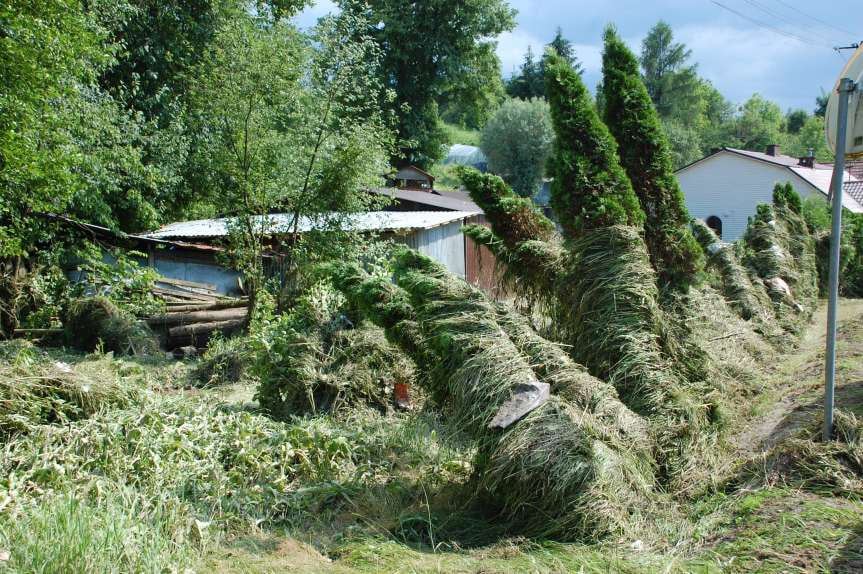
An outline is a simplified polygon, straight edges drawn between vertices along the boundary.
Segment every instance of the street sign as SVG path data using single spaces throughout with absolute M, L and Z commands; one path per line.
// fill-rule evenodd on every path
M 837 141 L 839 110 L 839 86 L 842 78 L 847 78 L 859 86 L 863 84 L 863 44 L 861 44 L 839 75 L 839 79 L 830 94 L 826 112 L 826 132 L 828 144 L 831 150 L 835 155 L 837 148 Z M 845 157 L 851 159 L 863 158 L 863 94 L 859 88 L 850 94 L 847 121 L 847 130 L 845 146 Z

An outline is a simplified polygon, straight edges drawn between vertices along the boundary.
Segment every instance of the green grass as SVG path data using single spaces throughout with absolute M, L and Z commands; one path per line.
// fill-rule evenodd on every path
M 443 127 L 451 144 L 460 144 L 476 146 L 480 146 L 480 131 L 467 128 L 453 124 L 444 123 Z
M 10 572 L 51 574 L 111 572 L 159 573 L 167 571 L 182 572 L 198 563 L 206 534 L 206 525 L 183 514 L 179 508 L 158 499 L 145 499 L 132 491 L 102 493 L 96 488 L 82 497 L 82 492 L 64 492 L 0 515 L 0 547 L 9 552 L 9 559 L 0 563 L 0 572 Z
M 292 572 L 354 574 L 377 572 L 671 572 L 859 572 L 863 566 L 863 506 L 857 497 L 818 489 L 800 490 L 775 479 L 756 477 L 742 485 L 719 480 L 710 491 L 659 506 L 634 536 L 589 544 L 525 539 L 503 529 L 499 517 L 471 495 L 474 452 L 465 438 L 451 434 L 434 411 L 385 415 L 362 407 L 331 416 L 295 418 L 279 424 L 248 408 L 250 389 L 240 384 L 209 389 L 188 389 L 196 364 L 43 351 L 25 345 L 1 343 L 0 358 L 8 365 L 45 370 L 60 361 L 70 366 L 73 376 L 134 390 L 118 402 L 107 402 L 63 420 L 34 420 L 2 441 L 0 464 L 0 557 L 0 572 L 232 572 L 237 573 Z M 731 425 L 744 431 L 785 399 L 790 402 L 777 425 L 813 423 L 820 394 L 821 327 L 817 325 L 794 354 L 779 356 L 748 336 L 717 339 L 712 353 L 737 367 L 717 370 L 716 376 L 734 403 Z M 859 415 L 863 407 L 863 304 L 843 302 L 840 332 L 837 406 Z M 738 332 L 743 326 L 705 303 L 700 321 L 711 338 Z M 730 435 L 718 471 L 733 479 L 742 454 L 733 455 L 738 436 Z

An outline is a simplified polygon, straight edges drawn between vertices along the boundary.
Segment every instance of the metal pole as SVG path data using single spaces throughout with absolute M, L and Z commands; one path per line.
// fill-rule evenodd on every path
M 825 412 L 823 434 L 823 439 L 826 443 L 832 439 L 835 377 L 836 331 L 841 236 L 841 223 L 848 109 L 850 95 L 856 87 L 853 81 L 847 78 L 841 78 L 838 89 L 838 104 L 836 157 L 831 185 L 832 207 L 832 224 L 830 258 L 828 315 L 825 378 L 825 395 L 824 404 Z

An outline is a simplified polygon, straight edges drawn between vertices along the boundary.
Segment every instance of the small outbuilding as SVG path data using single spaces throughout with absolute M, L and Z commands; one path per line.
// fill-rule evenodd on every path
M 451 272 L 470 281 L 476 282 L 471 265 L 470 247 L 460 228 L 480 213 L 474 211 L 378 211 L 347 214 L 324 214 L 314 219 L 303 217 L 299 219 L 297 233 L 326 232 L 328 228 L 370 234 L 410 246 L 443 264 Z M 150 240 L 181 242 L 186 245 L 217 246 L 228 237 L 229 218 L 220 218 L 172 223 L 141 237 Z M 234 270 L 224 269 L 214 259 L 212 265 L 206 270 L 186 264 L 182 279 L 189 281 L 198 281 L 206 275 L 208 284 L 223 285 L 229 281 L 235 281 Z M 275 254 L 279 252 L 279 246 L 292 230 L 291 222 L 292 216 L 288 214 L 270 214 L 266 226 L 273 239 L 271 246 Z M 224 281 L 213 276 L 220 273 L 225 274 Z
M 778 145 L 770 145 L 763 153 L 726 147 L 715 151 L 709 155 L 678 170 L 676 174 L 684 195 L 690 215 L 703 220 L 718 233 L 723 240 L 734 241 L 743 235 L 750 217 L 756 214 L 756 205 L 771 202 L 773 189 L 776 184 L 790 182 L 802 198 L 815 197 L 826 201 L 829 195 L 834 165 L 819 163 L 812 156 L 800 158 L 783 155 Z M 858 200 L 849 191 L 849 184 L 854 185 L 859 179 L 846 170 L 844 177 L 846 188 L 843 198 L 843 205 L 853 213 L 863 213 L 862 195 Z
M 397 187 L 404 189 L 415 190 L 430 190 L 434 189 L 434 184 L 435 178 L 429 173 L 415 166 L 411 165 L 398 170 L 395 177 Z

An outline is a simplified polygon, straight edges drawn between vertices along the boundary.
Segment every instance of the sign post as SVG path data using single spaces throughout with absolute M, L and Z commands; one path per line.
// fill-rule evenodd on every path
M 829 291 L 825 380 L 824 419 L 823 438 L 825 442 L 832 440 L 835 379 L 836 332 L 841 235 L 842 203 L 845 166 L 846 144 L 849 100 L 851 94 L 857 87 L 851 79 L 842 77 L 837 88 L 838 106 L 835 153 L 836 157 L 831 184 L 832 210 L 832 222 L 829 275 Z

